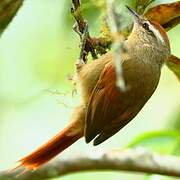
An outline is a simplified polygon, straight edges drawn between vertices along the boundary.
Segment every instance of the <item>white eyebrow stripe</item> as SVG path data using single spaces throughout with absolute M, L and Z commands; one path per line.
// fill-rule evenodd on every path
M 157 39 L 161 41 L 162 44 L 165 44 L 164 38 L 163 38 L 158 29 L 156 29 L 153 25 L 152 26 L 150 22 L 147 22 L 149 26 L 149 28 L 154 34 L 157 38 Z

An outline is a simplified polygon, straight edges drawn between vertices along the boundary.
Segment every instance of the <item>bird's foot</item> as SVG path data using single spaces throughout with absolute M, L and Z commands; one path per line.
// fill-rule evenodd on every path
M 76 68 L 77 75 L 81 70 L 82 68 L 85 64 L 85 63 L 82 59 L 78 59 L 75 64 Z

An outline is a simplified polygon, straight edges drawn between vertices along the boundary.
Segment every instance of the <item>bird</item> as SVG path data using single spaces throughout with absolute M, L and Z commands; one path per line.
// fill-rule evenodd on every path
M 154 92 L 159 82 L 162 67 L 164 63 L 170 55 L 170 44 L 165 30 L 156 22 L 150 21 L 127 6 L 127 8 L 133 19 L 133 27 L 131 32 L 127 39 L 123 42 L 127 50 L 119 55 L 121 60 L 118 65 L 122 65 L 124 79 L 125 83 L 128 88 L 124 91 L 117 87 L 116 82 L 116 75 L 114 61 L 114 57 L 112 52 L 108 52 L 97 59 L 91 62 L 85 64 L 80 61 L 76 63 L 77 73 L 81 94 L 81 102 L 74 110 L 67 126 L 54 137 L 31 153 L 20 160 L 18 167 L 22 167 L 28 170 L 35 170 L 52 159 L 79 139 L 84 137 L 86 143 L 93 141 L 93 145 L 97 146 L 115 134 L 132 120 L 141 110 Z

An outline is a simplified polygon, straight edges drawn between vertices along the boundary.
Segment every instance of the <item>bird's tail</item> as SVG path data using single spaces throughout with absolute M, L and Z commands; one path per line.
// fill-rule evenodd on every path
M 28 170 L 32 170 L 36 169 L 40 166 L 47 162 L 53 158 L 68 147 L 76 141 L 81 137 L 82 137 L 82 133 L 75 127 L 75 123 L 70 123 L 70 125 L 68 126 L 55 136 L 46 143 L 30 154 L 19 160 L 19 166 L 17 167 L 23 167 L 27 169 Z
M 72 123 L 68 126 L 54 137 L 51 139 L 46 143 L 30 154 L 19 160 L 19 166 L 17 167 L 23 167 L 27 169 L 28 170 L 32 170 L 36 169 L 40 166 L 47 162 L 53 158 L 68 147 L 76 141 L 81 137 L 82 137 L 82 133 L 81 133 L 78 131 L 73 131 L 75 127 L 74 128 Z

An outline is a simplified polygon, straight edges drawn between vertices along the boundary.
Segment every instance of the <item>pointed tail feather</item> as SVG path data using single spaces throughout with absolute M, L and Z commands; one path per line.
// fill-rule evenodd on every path
M 82 133 L 78 131 L 74 132 L 73 131 L 73 126 L 72 124 L 70 125 L 59 133 L 53 138 L 33 152 L 27 156 L 19 160 L 20 165 L 17 167 L 24 167 L 29 170 L 33 170 L 38 168 L 40 166 L 47 162 L 53 158 L 68 147 L 80 138 L 82 137 Z

